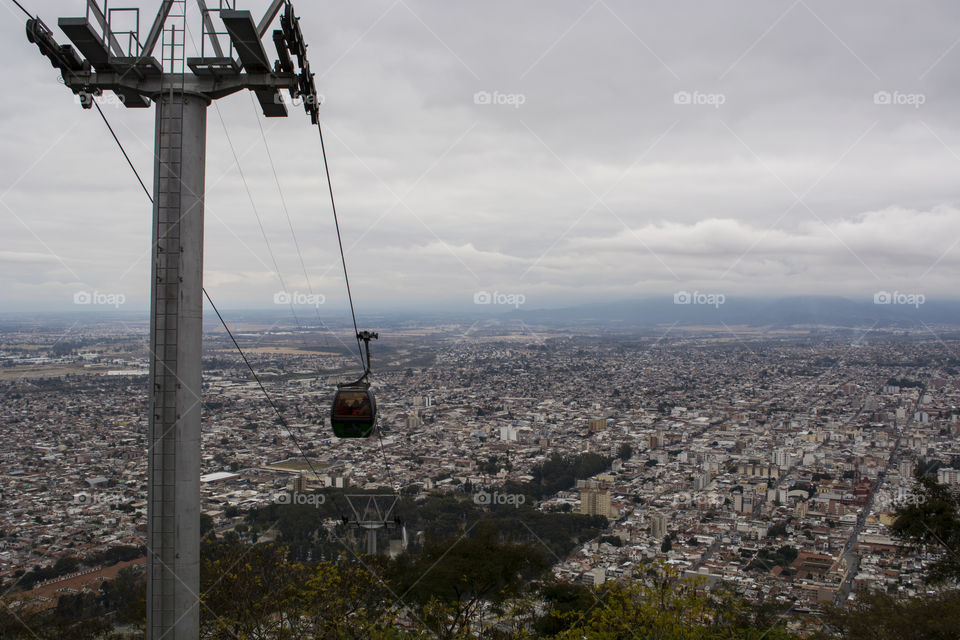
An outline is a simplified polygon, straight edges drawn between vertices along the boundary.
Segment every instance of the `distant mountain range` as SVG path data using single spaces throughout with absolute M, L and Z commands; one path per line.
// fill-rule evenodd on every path
M 830 327 L 922 328 L 924 324 L 960 326 L 960 301 L 919 301 L 902 296 L 888 302 L 856 301 L 840 297 L 804 296 L 769 299 L 726 297 L 722 301 L 701 296 L 695 300 L 692 293 L 675 301 L 669 297 L 578 306 L 556 309 L 522 309 L 507 314 L 531 324 L 565 326 L 652 326 L 656 325 L 705 326 L 739 325 L 771 327 L 819 326 Z
M 593 327 L 613 329 L 662 326 L 697 327 L 749 326 L 775 329 L 793 327 L 911 329 L 938 326 L 960 327 L 960 300 L 911 300 L 902 295 L 885 303 L 828 296 L 798 296 L 778 298 L 757 298 L 729 296 L 722 299 L 692 293 L 675 301 L 671 295 L 639 300 L 573 305 L 559 308 L 537 309 L 524 304 L 517 309 L 504 305 L 472 305 L 449 309 L 365 309 L 360 323 L 371 327 L 423 326 L 433 324 L 470 324 L 482 319 L 494 326 L 519 322 L 560 329 Z M 148 309 L 86 309 L 80 311 L 32 313 L 18 312 L 0 313 L 0 330 L 20 330 L 39 325 L 62 326 L 65 330 L 79 320 L 85 326 L 91 323 L 120 321 L 145 330 L 149 319 Z M 266 323 L 277 328 L 318 325 L 316 315 L 304 311 L 295 320 L 286 307 L 265 309 L 225 309 L 225 316 L 230 323 Z M 322 309 L 323 326 L 340 330 L 352 328 L 348 309 Z M 220 323 L 210 309 L 204 309 L 205 329 L 216 330 Z

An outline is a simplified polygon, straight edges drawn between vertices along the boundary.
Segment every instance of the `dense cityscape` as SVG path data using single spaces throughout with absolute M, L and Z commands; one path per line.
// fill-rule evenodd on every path
M 946 329 L 802 329 L 767 331 L 746 327 L 714 329 L 667 328 L 572 333 L 505 320 L 385 328 L 373 354 L 381 435 L 360 441 L 336 440 L 329 431 L 329 405 L 335 381 L 348 379 L 357 361 L 340 341 L 343 331 L 238 321 L 233 331 L 283 418 L 282 422 L 228 338 L 212 324 L 205 331 L 203 415 L 203 515 L 216 534 L 247 530 L 248 512 L 337 489 L 402 494 L 416 499 L 443 494 L 482 505 L 527 503 L 528 497 L 512 490 L 534 479 L 534 470 L 552 457 L 597 454 L 608 461 L 604 470 L 524 506 L 548 513 L 578 513 L 606 518 L 606 529 L 555 560 L 550 572 L 561 581 L 594 586 L 638 577 L 649 562 L 662 561 L 687 576 L 730 585 L 750 601 L 786 605 L 797 629 L 810 629 L 822 606 L 842 604 L 860 591 L 877 589 L 907 597 L 925 592 L 924 573 L 943 552 L 912 547 L 891 534 L 895 509 L 917 499 L 915 473 L 920 466 L 946 485 L 960 485 L 960 358 L 960 336 Z M 83 322 L 77 326 L 7 322 L 0 338 L 1 455 L 0 576 L 6 596 L 55 604 L 60 595 L 94 589 L 118 570 L 113 562 L 19 585 L 26 572 L 71 558 L 145 545 L 148 348 L 146 328 L 129 322 Z M 424 536 L 412 529 L 387 541 L 383 552 L 395 556 Z M 120 563 L 136 569 L 144 564 L 140 553 Z

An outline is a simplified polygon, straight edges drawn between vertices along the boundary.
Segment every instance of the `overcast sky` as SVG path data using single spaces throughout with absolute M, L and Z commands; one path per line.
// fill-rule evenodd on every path
M 955 2 L 797 1 L 718 2 L 548 1 L 299 1 L 298 9 L 323 105 L 321 111 L 356 302 L 363 307 L 470 305 L 478 291 L 523 295 L 529 308 L 699 292 L 737 296 L 828 294 L 869 301 L 878 290 L 923 293 L 927 299 L 956 298 L 960 252 L 960 27 L 960 4 Z M 24 15 L 4 0 L 0 23 L 6 98 L 0 102 L 0 310 L 71 309 L 76 292 L 121 294 L 130 309 L 147 304 L 150 205 L 96 112 L 82 109 L 23 32 Z M 345 298 L 316 130 L 298 108 L 287 119 L 264 119 L 246 91 L 215 102 L 208 119 L 205 284 L 221 307 L 270 307 L 278 290 L 322 294 L 329 312 L 344 307 Z M 153 110 L 124 110 L 104 95 L 104 109 L 148 185 L 152 179 Z M 66 43 L 56 17 L 84 14 L 82 0 L 22 0 Z M 304 276 L 260 129 L 262 125 L 310 282 Z M 143 1 L 141 22 L 144 30 L 160 2 Z M 268 2 L 251 0 L 240 4 L 259 17 Z M 257 223 L 256 208 L 279 267 L 279 275 Z

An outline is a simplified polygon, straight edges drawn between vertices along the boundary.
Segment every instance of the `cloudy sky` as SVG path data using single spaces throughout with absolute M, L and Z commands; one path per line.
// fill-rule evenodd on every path
M 596 0 L 511 2 L 386 0 L 301 2 L 297 5 L 323 105 L 321 111 L 355 296 L 362 307 L 471 305 L 477 291 L 521 294 L 532 308 L 669 295 L 681 290 L 748 296 L 826 294 L 869 300 L 879 290 L 923 293 L 927 299 L 956 298 L 960 251 L 960 94 L 960 6 L 956 2 L 796 1 L 717 2 Z M 4 0 L 0 23 L 6 97 L 0 104 L 0 310 L 70 309 L 77 291 L 123 294 L 128 309 L 147 304 L 150 205 L 96 112 L 83 110 L 23 33 L 24 15 Z M 316 130 L 298 109 L 285 119 L 264 119 L 246 91 L 211 105 L 208 122 L 205 284 L 221 307 L 270 307 L 279 290 L 320 293 L 331 312 L 345 300 Z M 149 185 L 152 173 L 153 112 L 119 108 L 105 96 L 104 110 Z M 83 15 L 82 0 L 22 0 L 52 26 L 58 16 Z M 259 16 L 267 1 L 240 2 Z M 143 23 L 160 2 L 142 2 Z M 291 223 L 301 250 L 307 275 L 296 252 Z

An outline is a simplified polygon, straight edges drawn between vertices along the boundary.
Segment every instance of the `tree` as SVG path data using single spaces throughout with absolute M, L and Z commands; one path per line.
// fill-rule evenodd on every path
M 80 561 L 74 557 L 66 556 L 58 559 L 53 567 L 54 571 L 57 575 L 64 575 L 76 571 L 80 565 Z
M 387 609 L 392 600 L 372 571 L 345 563 L 320 562 L 310 565 L 288 561 L 286 548 L 270 544 L 250 545 L 219 541 L 206 546 L 201 569 L 201 591 L 203 598 L 201 609 L 201 638 L 274 639 L 285 638 L 374 638 L 388 626 Z
M 960 497 L 947 486 L 939 484 L 932 478 L 918 472 L 916 477 L 918 486 L 912 500 L 900 505 L 895 511 L 896 519 L 892 527 L 894 535 L 916 546 L 930 546 L 942 548 L 946 551 L 943 557 L 931 566 L 926 576 L 927 580 L 934 583 L 960 579 L 960 561 L 955 552 L 960 542 Z
M 497 532 L 493 527 L 482 524 L 476 528 L 481 529 L 475 537 L 462 537 L 428 542 L 422 554 L 415 558 L 400 556 L 389 572 L 397 593 L 403 593 L 417 615 L 437 637 L 446 639 L 469 635 L 482 624 L 486 605 L 500 606 L 523 595 L 532 580 L 538 578 L 549 566 L 541 553 L 529 545 L 497 542 Z
M 534 622 L 534 631 L 543 636 L 550 636 L 570 628 L 577 621 L 576 614 L 588 611 L 596 602 L 595 596 L 588 587 L 577 584 L 551 581 L 543 585 L 539 591 L 547 607 L 547 612 Z
M 617 454 L 620 459 L 625 461 L 630 459 L 633 454 L 632 447 L 628 444 L 623 444 L 618 448 L 618 452 Z
M 672 543 L 671 538 L 668 536 L 664 538 L 664 539 L 661 545 L 661 552 L 666 553 L 672 550 Z
M 960 591 L 952 590 L 909 598 L 896 596 L 878 591 L 869 592 L 859 595 L 854 602 L 846 607 L 831 607 L 825 613 L 825 620 L 840 633 L 845 640 L 901 640 L 911 638 L 930 640 L 951 640 L 957 638 L 957 630 L 960 626 Z
M 116 579 L 104 582 L 101 587 L 101 600 L 106 610 L 116 612 L 117 621 L 123 624 L 137 624 L 144 625 L 146 621 L 146 577 L 144 571 L 138 571 L 128 567 L 120 571 Z
M 209 533 L 214 530 L 214 525 L 212 517 L 207 514 L 201 513 L 200 518 L 200 530 L 201 536 L 205 536 Z
M 566 612 L 557 611 L 554 615 L 569 626 L 553 637 L 557 640 L 592 639 L 613 640 L 645 638 L 661 640 L 715 640 L 736 638 L 740 640 L 784 640 L 795 637 L 785 631 L 778 621 L 761 627 L 755 614 L 742 599 L 724 590 L 708 591 L 701 578 L 681 579 L 677 571 L 662 562 L 649 567 L 644 575 L 634 581 L 609 583 L 589 591 L 592 601 L 577 598 L 587 604 L 587 609 L 572 608 Z

